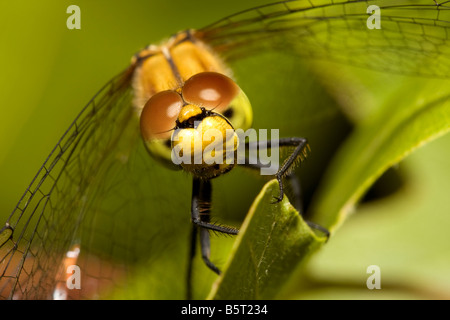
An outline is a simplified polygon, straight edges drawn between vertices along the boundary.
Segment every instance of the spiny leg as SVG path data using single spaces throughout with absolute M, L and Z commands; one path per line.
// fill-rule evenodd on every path
M 196 251 L 197 229 L 200 229 L 200 239 L 202 258 L 207 267 L 216 273 L 220 275 L 220 271 L 210 260 L 210 247 L 209 230 L 213 230 L 219 232 L 236 235 L 239 230 L 231 227 L 214 224 L 210 222 L 210 209 L 212 194 L 212 188 L 211 181 L 194 178 L 193 181 L 193 185 L 191 211 L 191 218 L 193 225 L 191 240 L 191 246 L 189 260 L 187 280 L 187 295 L 189 300 L 192 296 L 192 273 L 193 261 Z
M 300 180 L 297 175 L 296 175 L 292 172 L 288 174 L 286 178 L 288 179 L 291 186 L 294 198 L 294 206 L 301 216 L 303 216 L 304 209 L 303 206 L 301 186 Z M 326 237 L 328 241 L 328 239 L 330 235 L 329 231 L 325 228 L 315 223 L 308 220 L 304 220 L 309 226 L 310 228 L 318 230 L 322 232 Z
M 302 190 L 300 180 L 296 174 L 294 173 L 296 172 L 290 172 L 286 177 L 291 187 L 293 197 L 292 201 L 294 206 L 299 213 L 303 216 L 304 211 Z
M 187 297 L 186 295 L 187 300 L 191 300 L 193 296 L 192 295 L 192 277 L 193 263 L 196 252 L 197 236 L 197 231 L 198 227 L 196 225 L 192 225 L 191 236 L 191 241 L 190 246 L 188 263 L 187 278 Z
M 237 235 L 239 230 L 235 228 L 227 226 L 219 225 L 210 222 L 209 219 L 211 199 L 211 192 L 212 188 L 210 180 L 204 180 L 194 177 L 193 182 L 193 188 L 191 208 L 191 219 L 192 223 L 199 227 L 208 229 L 228 234 Z
M 210 260 L 210 246 L 209 231 L 206 229 L 197 227 L 196 225 L 192 225 L 191 241 L 191 245 L 189 253 L 188 269 L 187 276 L 187 300 L 192 300 L 193 295 L 192 292 L 192 275 L 194 258 L 196 253 L 197 237 L 198 229 L 200 229 L 200 239 L 202 258 L 205 264 L 212 270 L 220 276 L 221 272 Z
M 220 232 L 230 233 L 230 231 L 236 231 L 231 228 L 220 226 L 210 223 L 210 208 L 212 196 L 212 186 L 210 180 L 203 180 L 194 178 L 193 187 L 193 196 L 192 219 L 195 225 L 200 226 L 200 239 L 202 258 L 205 264 L 213 271 L 218 274 L 220 274 L 220 270 L 210 261 L 210 241 L 208 228 Z M 196 223 L 197 218 L 202 224 Z
M 287 177 L 293 193 L 293 204 L 294 206 L 301 216 L 303 216 L 303 201 L 301 185 L 299 178 L 295 173 L 290 170 L 298 157 L 305 157 L 307 149 L 309 148 L 306 138 L 283 138 L 278 141 L 278 147 L 288 147 L 292 146 L 296 148 L 289 156 L 275 175 L 280 187 L 280 193 L 279 197 L 275 197 L 277 203 L 282 200 L 284 195 L 284 186 L 282 178 Z M 273 143 L 269 139 L 268 141 L 246 142 L 247 151 L 253 148 L 261 149 L 262 148 L 271 148 Z M 317 224 L 307 220 L 304 221 L 312 228 L 321 231 L 328 239 L 330 234 L 327 229 Z M 260 169 L 265 166 L 258 161 L 256 164 L 250 163 L 250 159 L 246 157 L 244 166 L 254 169 Z
M 305 157 L 309 147 L 307 139 L 303 138 L 294 137 L 292 138 L 282 138 L 275 141 L 269 140 L 260 141 L 254 142 L 246 142 L 246 150 L 250 150 L 254 149 L 258 150 L 263 149 L 271 149 L 274 142 L 279 148 L 288 147 L 296 147 L 293 151 L 274 175 L 278 182 L 279 186 L 280 193 L 278 197 L 274 198 L 279 202 L 283 199 L 284 193 L 284 189 L 283 178 L 289 175 L 294 164 L 299 158 L 301 159 Z M 258 168 L 262 168 L 267 165 L 262 164 L 258 161 L 256 164 L 250 163 L 250 159 L 246 158 L 245 165 L 250 167 L 255 166 Z
M 200 240 L 201 246 L 202 258 L 205 264 L 213 271 L 220 276 L 221 272 L 218 267 L 213 264 L 210 260 L 210 239 L 209 232 L 207 229 L 201 228 L 200 231 Z
M 290 170 L 293 166 L 294 162 L 300 157 L 301 158 L 306 156 L 307 149 L 309 148 L 307 140 L 304 138 L 283 138 L 279 140 L 279 147 L 287 147 L 291 146 L 295 147 L 294 151 L 291 154 L 286 160 L 278 171 L 276 177 L 280 185 L 280 193 L 277 199 L 278 203 L 282 200 L 284 195 L 283 184 L 282 178 L 289 174 Z M 297 184 L 300 185 L 300 183 Z

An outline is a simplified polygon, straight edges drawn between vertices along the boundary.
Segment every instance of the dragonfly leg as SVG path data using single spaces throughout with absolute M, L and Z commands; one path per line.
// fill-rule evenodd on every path
M 280 193 L 278 197 L 275 197 L 275 203 L 279 202 L 283 199 L 284 193 L 284 185 L 283 178 L 285 177 L 289 182 L 293 195 L 292 203 L 302 217 L 304 209 L 303 206 L 303 201 L 302 190 L 300 180 L 298 177 L 292 170 L 295 163 L 299 158 L 301 159 L 306 156 L 306 153 L 309 149 L 307 139 L 303 138 L 293 138 L 283 138 L 279 139 L 278 144 L 279 148 L 292 147 L 296 147 L 293 151 L 274 175 L 279 183 Z M 270 139 L 269 141 L 247 142 L 246 145 L 247 150 L 251 150 L 251 148 L 271 148 L 273 143 Z M 324 233 L 328 240 L 330 234 L 327 229 L 313 222 L 305 220 L 306 223 L 312 228 Z M 260 169 L 265 166 L 258 161 L 256 164 L 251 164 L 247 157 L 245 160 L 244 166 L 254 169 Z
M 293 200 L 293 204 L 296 209 L 302 217 L 304 211 L 302 197 L 302 192 L 300 180 L 297 175 L 296 175 L 292 172 L 285 177 L 289 180 L 289 183 L 291 186 L 294 198 Z M 308 220 L 304 220 L 309 226 L 310 228 L 315 229 L 321 232 L 326 236 L 327 240 L 329 239 L 330 233 L 327 229 L 315 223 Z
M 202 258 L 205 264 L 213 271 L 220 276 L 221 272 L 218 267 L 213 264 L 210 260 L 210 244 L 209 231 L 206 229 L 201 228 L 200 231 L 200 240 L 201 246 Z
M 191 246 L 189 252 L 188 264 L 187 275 L 187 294 L 186 296 L 187 300 L 191 300 L 193 296 L 192 293 L 192 276 L 193 264 L 194 258 L 196 254 L 197 232 L 197 226 L 193 225 L 192 224 L 191 237 Z
M 191 219 L 193 223 L 191 237 L 191 246 L 189 256 L 187 279 L 187 298 L 192 299 L 192 276 L 193 262 L 196 252 L 196 245 L 198 229 L 200 230 L 200 239 L 202 259 L 208 268 L 220 275 L 220 269 L 210 261 L 210 239 L 209 230 L 234 235 L 238 234 L 238 229 L 232 227 L 214 224 L 210 222 L 210 210 L 212 190 L 212 186 L 210 180 L 204 180 L 197 178 L 193 178 L 193 186 L 191 210 Z
M 211 194 L 212 188 L 210 180 L 203 180 L 198 178 L 194 178 L 193 185 L 192 201 L 191 212 L 191 220 L 193 224 L 202 228 L 213 230 L 219 232 L 228 234 L 237 235 L 239 230 L 235 228 L 227 226 L 211 223 L 209 218 L 210 214 Z
M 270 140 L 266 140 L 254 142 L 246 142 L 246 150 L 250 150 L 255 149 L 259 150 L 262 149 L 271 149 L 273 144 L 276 142 L 276 144 L 279 148 L 294 147 L 296 148 L 293 151 L 287 158 L 282 165 L 277 171 L 274 175 L 277 180 L 279 184 L 279 188 L 280 192 L 278 197 L 275 197 L 276 202 L 280 202 L 283 198 L 284 194 L 284 187 L 283 178 L 291 175 L 292 170 L 294 165 L 296 161 L 305 157 L 308 149 L 309 149 L 307 139 L 294 137 L 292 138 L 282 138 L 276 141 Z M 250 167 L 257 168 L 261 168 L 268 166 L 259 162 L 259 158 L 256 164 L 251 164 L 250 159 L 246 158 L 244 165 Z

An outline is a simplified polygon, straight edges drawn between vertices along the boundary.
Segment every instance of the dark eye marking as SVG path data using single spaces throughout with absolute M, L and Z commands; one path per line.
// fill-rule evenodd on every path
M 223 111 L 223 116 L 225 116 L 227 118 L 231 118 L 233 116 L 234 112 L 234 111 L 232 107 L 229 107 L 224 113 Z

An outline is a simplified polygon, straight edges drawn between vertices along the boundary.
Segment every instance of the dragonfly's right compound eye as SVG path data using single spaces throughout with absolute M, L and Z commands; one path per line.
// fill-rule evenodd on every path
M 145 105 L 141 113 L 140 122 L 141 133 L 145 141 L 153 139 L 167 139 L 171 137 L 171 130 L 174 128 L 175 122 L 183 105 L 183 101 L 180 95 L 174 91 L 169 90 L 160 92 L 151 97 Z
M 171 135 L 176 123 L 177 118 L 184 103 L 182 98 L 176 91 L 168 90 L 157 93 L 148 100 L 141 113 L 140 120 L 140 124 L 141 134 L 144 140 L 147 149 L 154 158 L 173 169 L 180 169 L 179 167 L 175 166 L 171 160 Z

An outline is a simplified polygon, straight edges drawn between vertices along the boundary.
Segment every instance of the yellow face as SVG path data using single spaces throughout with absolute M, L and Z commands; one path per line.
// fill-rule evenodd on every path
M 238 138 L 234 130 L 234 122 L 238 128 L 247 129 L 251 123 L 251 106 L 243 91 L 229 78 L 223 74 L 212 72 L 204 72 L 195 75 L 186 81 L 182 87 L 175 90 L 166 90 L 158 93 L 148 100 L 141 113 L 141 132 L 148 150 L 153 156 L 169 165 L 184 169 L 195 176 L 210 179 L 222 174 L 232 169 L 236 162 L 236 153 L 238 146 Z M 225 118 L 224 114 L 230 116 Z
M 194 105 L 185 105 L 181 111 L 177 123 L 177 128 L 172 135 L 172 161 L 180 164 L 183 169 L 197 176 L 210 179 L 230 170 L 235 165 L 235 155 L 238 145 L 238 138 L 231 124 L 226 118 L 219 114 Z

